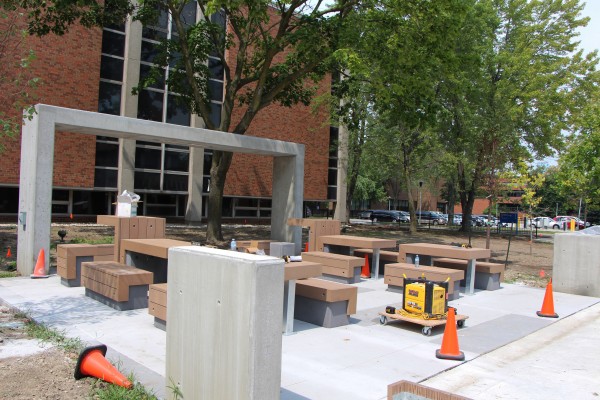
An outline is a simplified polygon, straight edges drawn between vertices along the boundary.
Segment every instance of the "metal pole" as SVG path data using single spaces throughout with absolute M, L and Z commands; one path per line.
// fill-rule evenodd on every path
M 421 205 L 421 192 L 423 181 L 419 181 L 419 216 L 418 223 L 420 226 L 421 222 L 421 216 L 422 212 Z
M 581 211 L 582 199 L 580 196 L 579 206 L 578 215 L 578 219 L 581 219 Z

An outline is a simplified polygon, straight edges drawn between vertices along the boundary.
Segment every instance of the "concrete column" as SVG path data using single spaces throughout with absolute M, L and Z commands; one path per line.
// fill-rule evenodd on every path
M 340 124 L 338 131 L 338 151 L 337 180 L 337 186 L 336 193 L 337 203 L 334 215 L 334 219 L 344 222 L 348 222 L 347 207 L 347 183 L 348 161 L 348 151 L 349 133 L 346 125 Z
M 168 258 L 168 273 L 166 355 L 166 392 L 169 398 L 175 398 L 173 391 L 169 386 L 176 386 L 184 399 L 254 399 L 258 400 L 279 399 L 281 382 L 282 338 L 281 332 L 284 280 L 284 263 L 281 259 L 197 246 L 170 248 Z
M 53 166 L 55 131 L 55 114 L 46 112 L 38 113 L 40 107 L 36 106 L 36 111 L 31 120 L 25 119 L 22 128 L 19 198 L 19 214 L 17 252 L 17 269 L 21 275 L 27 276 L 33 273 L 40 249 L 44 249 L 46 272 L 49 266 Z
M 185 216 L 186 222 L 200 222 L 202 218 L 202 192 L 204 157 L 204 148 L 190 147 L 189 160 L 188 194 Z
M 271 238 L 277 241 L 294 243 L 296 247 L 296 254 L 300 254 L 301 250 L 301 226 L 289 226 L 286 221 L 290 218 L 302 218 L 304 167 L 304 146 L 301 151 L 297 156 L 275 157 L 273 163 L 273 173 L 271 227 Z
M 580 295 L 600 297 L 600 236 L 571 233 L 554 234 L 553 280 L 553 289 L 558 292 Z
M 121 97 L 121 115 L 126 117 L 137 118 L 138 104 L 138 97 L 131 94 L 133 88 L 139 84 L 140 61 L 141 55 L 142 24 L 138 21 L 133 21 L 129 18 L 126 25 L 126 32 L 125 55 L 123 85 Z M 136 140 L 130 139 L 119 139 L 118 182 L 118 192 L 119 194 L 126 190 L 133 191 L 134 187 L 135 147 Z

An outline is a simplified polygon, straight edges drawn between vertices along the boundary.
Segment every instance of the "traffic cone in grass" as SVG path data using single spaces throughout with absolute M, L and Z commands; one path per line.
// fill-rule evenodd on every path
M 552 282 L 552 278 L 547 285 L 545 294 L 541 311 L 537 311 L 537 315 L 541 317 L 558 318 L 558 314 L 555 313 L 554 308 L 553 295 Z
M 365 259 L 364 264 L 362 268 L 361 275 L 362 278 L 370 278 L 370 269 L 368 256 L 369 255 L 365 254 Z
M 45 267 L 45 253 L 43 248 L 41 248 L 39 253 L 37 261 L 34 269 L 34 273 L 29 276 L 32 278 L 47 278 L 50 276 L 46 274 Z
M 10 246 L 7 251 L 6 258 L 10 258 L 12 256 Z
M 88 347 L 82 351 L 77 362 L 74 375 L 75 379 L 78 380 L 87 377 L 94 377 L 123 387 L 129 389 L 133 386 L 131 382 L 114 367 L 105 357 L 107 349 L 106 345 L 100 345 Z
M 457 331 L 455 316 L 455 309 L 452 307 L 448 307 L 447 318 L 442 343 L 441 349 L 436 350 L 436 357 L 442 359 L 447 359 L 461 361 L 465 359 L 464 353 L 459 350 Z

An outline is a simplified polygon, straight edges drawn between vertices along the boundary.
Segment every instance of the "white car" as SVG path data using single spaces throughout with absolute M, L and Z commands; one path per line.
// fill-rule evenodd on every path
M 538 228 L 553 228 L 556 223 L 552 218 L 548 217 L 534 217 L 532 221 L 533 226 Z

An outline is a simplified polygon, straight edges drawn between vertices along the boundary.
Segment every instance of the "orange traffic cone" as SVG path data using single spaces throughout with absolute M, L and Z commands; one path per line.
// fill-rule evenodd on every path
M 365 254 L 365 260 L 364 264 L 362 268 L 361 275 L 362 278 L 370 278 L 371 272 L 370 274 L 370 269 L 368 256 L 369 255 Z
M 305 247 L 304 251 L 307 252 L 309 251 L 309 243 L 307 242 L 305 243 Z
M 71 212 L 70 217 L 70 219 L 73 220 L 73 215 Z
M 558 314 L 555 313 L 554 308 L 553 296 L 552 283 L 552 278 L 547 285 L 545 294 L 541 311 L 537 311 L 537 315 L 541 317 L 558 318 Z
M 82 351 L 77 362 L 74 375 L 75 379 L 78 380 L 87 377 L 94 377 L 123 387 L 129 389 L 134 385 L 123 375 L 104 357 L 108 348 L 104 345 L 99 345 L 88 347 Z
M 6 258 L 10 258 L 12 256 L 10 246 L 7 251 Z
M 43 248 L 41 248 L 39 253 L 36 264 L 34 269 L 34 273 L 29 276 L 32 278 L 48 278 L 49 276 L 50 275 L 46 275 L 45 266 L 45 253 Z
M 546 275 L 545 271 L 542 268 L 539 272 L 539 274 L 540 278 L 544 278 Z
M 447 319 L 443 337 L 441 349 L 436 350 L 436 357 L 442 359 L 446 359 L 462 361 L 465 359 L 464 353 L 459 350 L 457 331 L 455 317 L 455 309 L 452 307 L 448 307 Z

